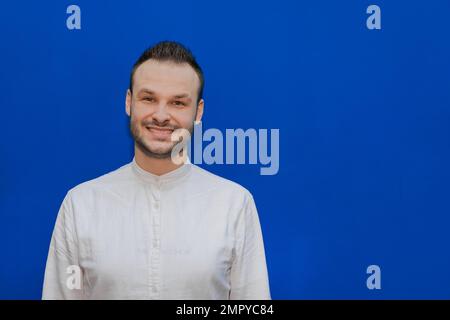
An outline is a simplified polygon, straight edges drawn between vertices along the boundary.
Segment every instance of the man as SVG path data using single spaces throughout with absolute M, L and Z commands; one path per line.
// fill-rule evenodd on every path
M 60 208 L 51 240 L 44 280 L 43 299 L 271 299 L 270 295 L 263 240 L 257 211 L 251 194 L 238 184 L 212 174 L 188 162 L 176 163 L 171 155 L 176 143 L 172 136 L 178 130 L 187 130 L 192 133 L 194 123 L 201 120 L 204 107 L 202 96 L 204 81 L 202 70 L 189 50 L 175 42 L 161 42 L 144 52 L 133 67 L 126 97 L 126 111 L 130 118 L 130 129 L 135 142 L 135 154 L 132 162 L 112 172 L 77 186 L 68 192 Z

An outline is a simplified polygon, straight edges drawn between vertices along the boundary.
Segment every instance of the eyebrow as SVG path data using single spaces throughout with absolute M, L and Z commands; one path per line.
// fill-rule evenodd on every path
M 151 95 L 155 94 L 154 92 L 148 89 L 144 88 L 145 89 L 142 89 L 138 91 L 138 95 L 144 93 L 153 94 Z
M 185 98 L 189 98 L 189 95 L 185 93 L 186 94 L 183 94 L 175 95 L 174 98 L 179 99 Z
M 142 88 L 144 89 L 139 90 L 138 95 L 148 93 L 146 94 L 155 95 L 155 94 L 156 93 L 151 90 L 146 88 Z M 180 99 L 187 98 L 189 100 L 191 100 L 189 96 L 189 94 L 185 93 L 181 94 L 178 94 L 172 97 L 176 99 Z

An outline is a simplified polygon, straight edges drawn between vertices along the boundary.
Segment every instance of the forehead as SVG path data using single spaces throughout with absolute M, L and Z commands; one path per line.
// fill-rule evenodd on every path
M 188 92 L 195 95 L 199 87 L 199 79 L 194 69 L 188 63 L 181 63 L 181 64 L 168 61 L 159 61 L 151 59 L 143 63 L 136 69 L 133 80 L 134 86 L 134 90 L 137 92 L 144 88 L 148 88 L 157 93 L 166 94 L 178 94 L 181 92 Z

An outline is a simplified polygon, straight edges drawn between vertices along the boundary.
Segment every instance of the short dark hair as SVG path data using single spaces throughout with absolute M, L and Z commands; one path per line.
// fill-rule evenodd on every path
M 199 77 L 200 83 L 197 102 L 199 102 L 203 95 L 204 79 L 203 72 L 201 68 L 197 62 L 194 56 L 190 50 L 180 43 L 173 41 L 162 41 L 145 50 L 134 64 L 130 76 L 129 89 L 132 93 L 133 83 L 133 77 L 136 70 L 141 64 L 148 60 L 153 59 L 160 61 L 168 61 L 181 64 L 182 63 L 186 63 L 190 65 L 194 70 Z

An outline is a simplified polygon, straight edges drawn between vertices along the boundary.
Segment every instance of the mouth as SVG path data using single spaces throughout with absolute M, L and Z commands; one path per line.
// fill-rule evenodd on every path
M 173 134 L 174 129 L 157 127 L 153 126 L 146 126 L 145 128 L 154 136 L 157 138 L 164 139 L 166 139 L 171 136 L 172 132 Z

